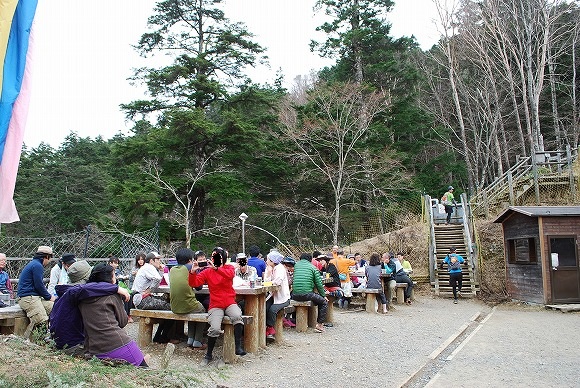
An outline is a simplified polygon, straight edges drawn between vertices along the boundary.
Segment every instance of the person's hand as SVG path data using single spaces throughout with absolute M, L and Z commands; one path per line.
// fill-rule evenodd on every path
M 122 297 L 125 302 L 128 302 L 130 299 L 130 295 L 128 291 L 124 288 L 122 287 L 118 287 L 118 289 L 117 293 Z
M 54 302 L 57 298 L 56 296 L 52 295 L 50 299 L 50 301 Z
M 325 302 L 329 302 L 329 300 L 327 296 L 326 296 L 323 298 L 327 301 Z
M 198 265 L 197 261 L 193 261 L 192 266 L 190 270 L 190 273 L 194 274 L 199 269 L 199 265 Z

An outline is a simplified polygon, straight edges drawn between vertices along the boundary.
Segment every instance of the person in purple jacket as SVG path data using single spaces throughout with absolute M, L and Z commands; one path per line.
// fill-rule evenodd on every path
M 115 284 L 105 283 L 86 283 L 89 278 L 92 268 L 86 260 L 76 262 L 69 267 L 68 272 L 70 284 L 64 285 L 57 285 L 56 290 L 58 297 L 54 305 L 50 315 L 50 331 L 51 337 L 54 341 L 57 348 L 63 350 L 66 354 L 73 355 L 84 355 L 84 349 L 83 345 L 85 340 L 84 327 L 81 314 L 77 304 L 82 300 L 93 297 L 112 295 L 118 293 L 122 296 L 125 301 L 129 301 L 130 296 L 127 290 Z

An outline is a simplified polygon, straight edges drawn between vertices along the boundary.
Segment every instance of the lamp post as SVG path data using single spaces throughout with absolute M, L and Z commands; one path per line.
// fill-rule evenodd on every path
M 241 219 L 242 227 L 242 252 L 245 253 L 245 222 L 248 217 L 248 215 L 244 213 L 241 213 L 239 216 L 240 221 Z

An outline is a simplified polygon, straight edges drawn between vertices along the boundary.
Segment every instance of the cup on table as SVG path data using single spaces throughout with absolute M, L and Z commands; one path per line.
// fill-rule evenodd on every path
M 250 280 L 250 288 L 255 288 L 255 282 L 254 280 Z

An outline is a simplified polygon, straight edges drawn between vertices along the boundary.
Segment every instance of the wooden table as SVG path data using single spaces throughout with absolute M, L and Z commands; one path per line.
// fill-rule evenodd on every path
M 253 321 L 249 324 L 245 325 L 244 334 L 244 342 L 245 350 L 254 353 L 261 347 L 266 348 L 266 297 L 268 292 L 276 290 L 278 286 L 272 285 L 270 286 L 256 286 L 252 288 L 248 286 L 244 286 L 234 287 L 237 296 L 243 296 L 245 303 L 245 309 L 244 314 L 249 315 L 254 317 Z M 165 286 L 161 286 L 151 291 L 158 292 L 169 293 L 169 287 Z M 195 290 L 196 294 L 209 294 L 209 289 L 205 286 L 200 290 Z

